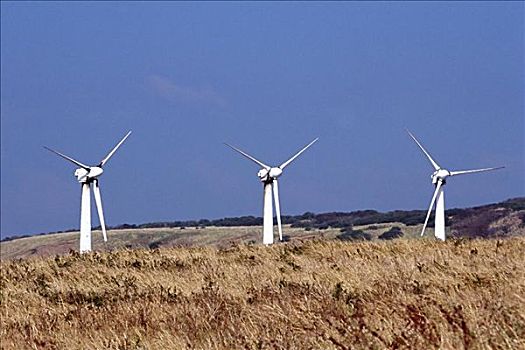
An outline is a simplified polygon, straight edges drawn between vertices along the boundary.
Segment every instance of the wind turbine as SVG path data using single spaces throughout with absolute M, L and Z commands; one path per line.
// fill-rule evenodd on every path
M 81 185 L 81 207 L 80 230 L 80 253 L 91 251 L 91 203 L 90 188 L 93 184 L 93 192 L 95 200 L 100 223 L 101 225 L 104 241 L 107 242 L 107 237 L 98 178 L 103 172 L 103 167 L 127 138 L 131 134 L 130 130 L 113 149 L 102 160 L 97 166 L 89 166 L 59 152 L 45 146 L 46 149 L 71 162 L 79 167 L 74 174 Z
M 444 241 L 446 237 L 445 234 L 445 214 L 444 191 L 444 186 L 448 178 L 452 176 L 467 174 L 490 171 L 500 169 L 505 167 L 494 167 L 470 170 L 450 171 L 441 167 L 431 156 L 411 132 L 406 130 L 410 136 L 416 143 L 425 155 L 435 169 L 434 173 L 431 176 L 432 182 L 435 186 L 435 190 L 431 200 L 430 206 L 427 213 L 423 227 L 420 235 L 423 236 L 432 210 L 434 206 L 436 202 L 435 217 L 435 237 Z
M 282 235 L 281 218 L 279 198 L 278 179 L 282 174 L 285 167 L 287 166 L 319 139 L 316 138 L 285 162 L 277 167 L 271 167 L 267 165 L 239 149 L 229 144 L 225 143 L 226 145 L 257 164 L 263 168 L 257 173 L 257 175 L 263 184 L 264 191 L 263 200 L 263 244 L 268 245 L 273 243 L 273 218 L 272 195 L 272 188 L 273 190 L 273 198 L 275 202 L 275 208 L 278 227 L 279 237 L 280 241 L 282 241 Z

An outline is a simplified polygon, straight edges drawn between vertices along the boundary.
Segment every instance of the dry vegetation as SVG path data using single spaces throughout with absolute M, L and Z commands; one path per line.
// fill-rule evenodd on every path
M 35 348 L 88 349 L 164 349 L 195 348 L 199 349 L 264 348 L 309 349 L 355 348 L 476 349 L 502 348 L 513 349 L 525 347 L 525 300 L 524 237 L 505 240 L 452 240 L 442 243 L 430 239 L 353 243 L 333 241 L 309 241 L 275 245 L 270 247 L 239 245 L 228 248 L 169 248 L 154 250 L 123 250 L 106 253 L 80 254 L 1 262 L 1 349 Z

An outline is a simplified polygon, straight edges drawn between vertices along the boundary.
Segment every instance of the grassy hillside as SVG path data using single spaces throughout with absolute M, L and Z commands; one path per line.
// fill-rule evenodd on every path
M 108 230 L 108 243 L 103 243 L 101 231 L 93 231 L 93 250 L 100 252 L 124 249 L 174 247 L 180 246 L 185 247 L 210 246 L 222 248 L 241 243 L 248 244 L 261 244 L 261 226 L 247 226 L 244 227 L 167 228 Z M 0 243 L 1 259 L 27 258 L 33 256 L 48 256 L 68 253 L 72 250 L 78 251 L 79 241 L 79 232 L 72 232 L 26 237 Z M 316 238 L 333 239 L 339 236 L 344 236 L 339 228 L 315 229 L 296 227 L 285 225 L 283 229 L 285 239 L 291 241 L 299 241 Z M 418 233 L 422 226 L 406 226 L 401 223 L 390 223 L 392 224 L 357 226 L 352 229 L 366 231 L 370 238 L 377 237 L 394 227 L 399 227 L 403 232 L 403 237 L 408 238 L 419 237 Z M 428 234 L 433 236 L 433 231 L 430 227 Z
M 219 249 L 214 247 L 123 250 L 106 253 L 79 254 L 1 262 L 0 335 L 2 349 L 58 348 L 65 349 L 230 349 L 234 348 L 257 349 L 366 349 L 403 348 L 426 349 L 512 349 L 525 348 L 525 272 L 524 265 L 525 237 L 502 240 L 450 240 L 444 243 L 430 239 L 359 242 L 312 240 L 275 245 L 270 247 L 242 245 Z
M 97 251 L 110 251 L 123 248 L 151 248 L 181 246 L 206 246 L 224 247 L 240 243 L 256 243 L 261 241 L 262 218 L 246 216 L 242 217 L 211 220 L 161 222 L 133 225 L 123 224 L 108 231 L 109 240 L 107 244 L 101 241 L 101 231 L 93 231 L 93 248 Z M 397 238 L 417 238 L 427 211 L 394 211 L 383 213 L 372 210 L 362 210 L 347 213 L 337 212 L 316 214 L 308 213 L 296 216 L 283 216 L 284 230 L 287 240 L 301 240 L 315 238 L 338 238 L 348 240 L 363 240 Z M 525 198 L 515 198 L 501 202 L 467 209 L 451 209 L 446 211 L 447 235 L 450 237 L 483 238 L 500 238 L 525 235 Z M 31 256 L 43 256 L 67 253 L 71 250 L 78 250 L 79 232 L 73 232 L 44 234 L 36 236 L 14 237 L 6 237 L 0 244 L 1 259 L 25 258 Z M 429 236 L 433 235 L 432 215 L 426 232 Z M 389 232 L 393 228 L 397 228 L 395 232 Z

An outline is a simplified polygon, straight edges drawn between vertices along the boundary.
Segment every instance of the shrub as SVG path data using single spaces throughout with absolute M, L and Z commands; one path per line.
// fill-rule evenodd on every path
M 403 236 L 404 235 L 400 228 L 396 226 L 394 227 L 393 227 L 389 230 L 381 234 L 378 238 L 384 240 L 389 240 L 399 238 Z
M 357 230 L 349 229 L 338 235 L 336 238 L 343 241 L 369 241 L 373 238 L 372 237 L 369 233 L 359 230 Z
M 154 249 L 158 249 L 161 245 L 161 243 L 157 241 L 158 242 L 153 242 L 148 245 L 149 248 L 153 250 Z

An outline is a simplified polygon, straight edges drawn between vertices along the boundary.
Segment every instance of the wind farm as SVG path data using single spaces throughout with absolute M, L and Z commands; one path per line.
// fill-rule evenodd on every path
M 525 349 L 525 129 L 524 2 L 46 2 L 30 3 L 0 0 L 0 148 L 0 349 L 103 349 L 126 350 L 167 349 L 325 349 L 329 350 L 392 349 Z
M 68 156 L 47 147 L 44 148 L 80 167 L 74 172 L 81 186 L 80 245 L 80 253 L 91 252 L 92 237 L 90 191 L 92 185 L 104 243 L 107 242 L 107 236 L 98 178 L 103 172 L 102 168 L 129 136 L 131 132 L 130 130 L 105 157 L 95 166 L 88 166 Z M 267 245 L 274 244 L 274 207 L 279 239 L 279 242 L 283 242 L 283 234 L 278 179 L 283 174 L 283 170 L 320 139 L 316 138 L 279 166 L 269 166 L 251 155 L 238 148 L 227 143 L 224 144 L 262 168 L 256 173 L 263 186 L 262 244 Z M 406 130 L 409 135 L 418 146 L 435 170 L 431 177 L 432 183 L 435 187 L 429 208 L 426 214 L 420 235 L 423 236 L 431 215 L 432 210 L 435 204 L 434 235 L 438 240 L 445 241 L 446 237 L 445 230 L 445 220 L 444 187 L 448 178 L 453 176 L 491 171 L 504 168 L 503 166 L 468 170 L 450 171 L 441 167 L 410 131 Z M 330 227 L 330 223 L 326 227 Z

